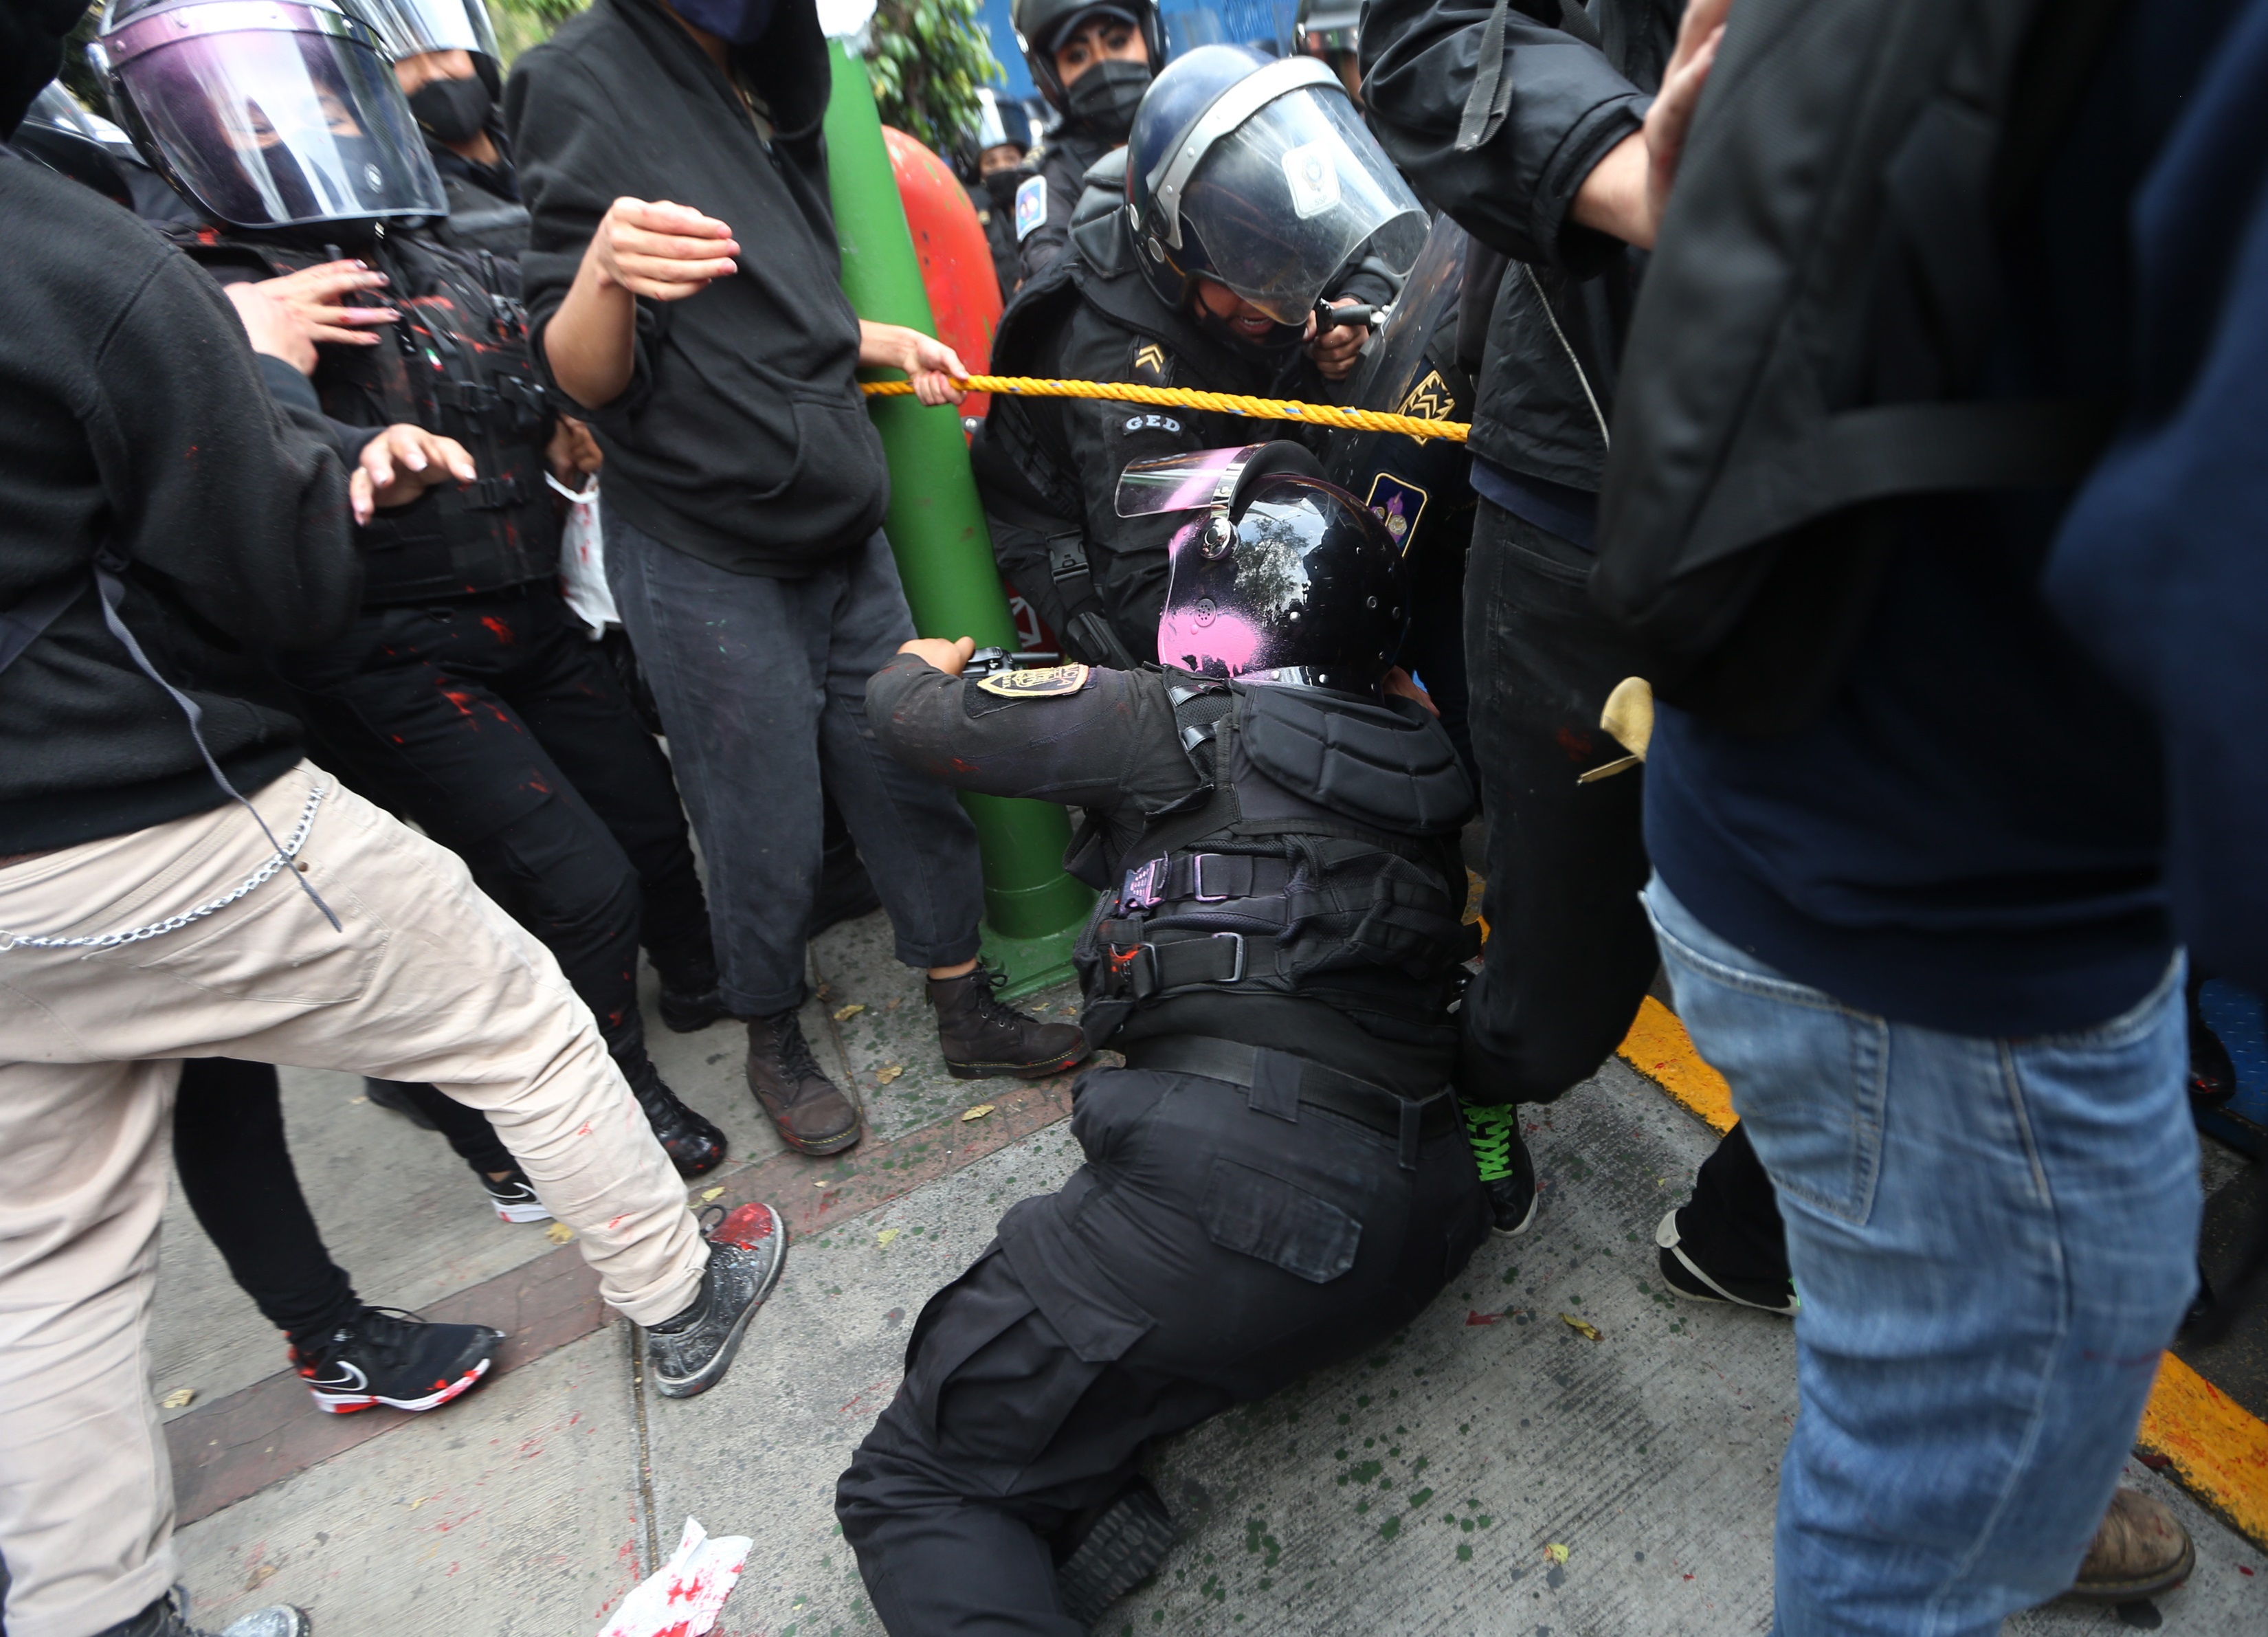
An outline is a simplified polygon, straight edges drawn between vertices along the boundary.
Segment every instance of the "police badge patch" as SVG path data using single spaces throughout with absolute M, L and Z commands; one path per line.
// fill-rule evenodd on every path
M 1089 675 L 1089 667 L 1083 664 L 1071 664 L 1046 668 L 1002 671 L 984 677 L 976 683 L 980 690 L 1006 697 L 1038 697 L 1064 696 L 1077 693 L 1085 686 Z
M 1375 476 L 1366 504 L 1381 520 L 1396 546 L 1405 551 L 1428 498 L 1426 490 L 1383 471 Z
M 1048 211 L 1046 179 L 1042 176 L 1034 176 L 1022 182 L 1016 191 L 1014 202 L 1014 230 L 1019 243 L 1046 220 Z

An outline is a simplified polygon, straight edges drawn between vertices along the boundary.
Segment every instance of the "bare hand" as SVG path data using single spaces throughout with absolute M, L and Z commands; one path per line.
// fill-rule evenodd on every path
M 917 638 L 901 645 L 898 653 L 916 655 L 935 668 L 949 675 L 958 676 L 975 652 L 976 645 L 972 638 L 965 636 L 953 642 L 934 638 Z
M 262 281 L 260 287 L 288 303 L 306 324 L 316 342 L 372 347 L 381 340 L 367 328 L 391 323 L 400 316 L 392 307 L 344 305 L 361 291 L 380 289 L 389 282 L 387 275 L 356 261 L 341 260 Z
M 1436 718 L 1440 716 L 1439 707 L 1432 701 L 1429 694 L 1403 667 L 1395 667 L 1383 678 L 1382 689 L 1387 697 L 1398 697 L 1413 699 Z
M 429 488 L 449 481 L 469 484 L 478 476 L 473 459 L 459 442 L 409 423 L 388 426 L 365 446 L 349 486 L 355 522 L 365 525 L 376 511 L 401 506 L 418 499 Z
M 911 380 L 916 398 L 926 407 L 961 403 L 966 394 L 955 382 L 966 379 L 968 372 L 953 350 L 936 339 L 906 327 L 861 321 L 860 365 L 902 369 Z
M 616 199 L 600 222 L 585 254 L 601 279 L 638 296 L 672 302 L 696 294 L 714 280 L 733 275 L 740 249 L 728 225 L 685 205 L 625 197 Z
M 586 476 L 600 471 L 604 455 L 584 422 L 562 415 L 546 447 L 546 459 L 554 476 L 567 484 L 578 475 Z
M 1305 336 L 1307 354 L 1325 380 L 1334 383 L 1344 380 L 1351 372 L 1371 333 L 1366 326 L 1337 325 L 1318 336 L 1314 314 L 1307 316 Z M 1357 305 L 1354 297 L 1340 297 L 1329 302 L 1334 308 Z
M 1614 235 L 1639 248 L 1653 248 L 1694 114 L 1722 39 L 1731 0 L 1690 0 L 1682 18 L 1678 41 L 1643 128 L 1610 149 L 1580 185 L 1569 214 L 1577 224 Z
M 254 350 L 285 362 L 303 375 L 312 375 L 319 358 L 314 342 L 306 324 L 291 305 L 269 292 L 274 281 L 233 283 L 224 287 L 246 330 Z

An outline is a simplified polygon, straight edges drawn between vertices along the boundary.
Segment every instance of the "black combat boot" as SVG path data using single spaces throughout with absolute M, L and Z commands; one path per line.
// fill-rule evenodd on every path
M 659 1011 L 662 1021 L 673 1033 L 686 1034 L 698 1031 L 728 1015 L 719 987 L 719 972 L 711 941 L 705 933 L 666 948 L 650 948 L 648 953 L 659 981 Z
M 801 1032 L 797 1013 L 791 1008 L 772 1017 L 750 1020 L 746 1073 L 749 1088 L 785 1144 L 807 1155 L 824 1157 L 853 1146 L 864 1133 L 858 1105 L 827 1077 L 816 1063 Z
M 1002 1076 L 1036 1078 L 1064 1072 L 1089 1054 L 1084 1034 L 1075 1024 L 1044 1023 L 999 1001 L 997 992 L 1005 980 L 1003 975 L 980 964 L 959 977 L 927 980 L 927 999 L 937 1013 L 941 1050 L 951 1075 L 961 1080 Z
M 726 1138 L 719 1128 L 681 1102 L 648 1059 L 634 1072 L 626 1070 L 626 1078 L 655 1135 L 681 1176 L 697 1176 L 715 1169 L 727 1154 Z
M 1092 1629 L 1109 1607 L 1160 1571 L 1178 1534 L 1172 1518 L 1149 1482 L 1137 1476 L 1111 1500 L 1080 1515 L 1049 1542 L 1056 1560 L 1057 1589 L 1068 1616 Z

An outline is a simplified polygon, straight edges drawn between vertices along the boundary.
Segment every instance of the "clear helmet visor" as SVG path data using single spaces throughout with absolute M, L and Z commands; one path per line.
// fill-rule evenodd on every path
M 1420 203 L 1360 122 L 1343 92 L 1304 87 L 1269 101 L 1210 148 L 1195 170 L 1179 203 L 1184 232 L 1194 232 L 1203 248 L 1209 275 L 1282 324 L 1300 325 L 1332 277 L 1360 255 L 1397 279 L 1410 269 L 1425 240 L 1428 222 Z
M 464 50 L 501 64 L 502 59 L 490 19 L 482 0 L 342 0 L 347 11 L 368 23 L 378 33 L 387 56 L 392 60 L 444 51 Z
M 136 114 L 181 183 L 209 214 L 235 226 L 254 228 L 393 217 L 446 215 L 446 196 L 390 68 L 367 38 L 335 12 L 313 6 L 224 4 L 174 10 L 129 26 L 103 45 Z M 195 12 L 194 27 L 167 26 Z M 255 26 L 227 27 L 238 19 Z
M 1235 478 L 1229 474 L 1262 446 L 1254 445 L 1202 450 L 1128 465 L 1122 473 L 1115 495 L 1115 511 L 1123 519 L 1210 507 L 1216 502 L 1225 478 L 1233 486 Z

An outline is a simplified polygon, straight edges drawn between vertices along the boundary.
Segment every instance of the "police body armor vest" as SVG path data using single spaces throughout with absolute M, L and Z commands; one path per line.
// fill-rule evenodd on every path
M 313 385 L 331 419 L 363 428 L 411 422 L 458 440 L 472 455 L 481 476 L 471 485 L 438 484 L 409 505 L 380 512 L 357 532 L 365 566 L 364 602 L 372 605 L 425 601 L 498 590 L 556 573 L 560 526 L 544 483 L 543 450 L 553 420 L 530 355 L 517 264 L 485 253 L 455 250 L 417 234 L 381 233 L 364 256 L 392 280 L 381 295 L 401 315 L 371 348 L 324 347 Z M 193 257 L 217 265 L 255 263 L 270 275 L 285 274 L 335 258 L 295 246 L 202 231 L 179 239 Z
M 1091 1044 L 1101 1046 L 1133 1011 L 1197 992 L 1309 997 L 1345 1009 L 1438 1023 L 1477 943 L 1476 929 L 1461 924 L 1467 889 L 1457 835 L 1474 810 L 1474 794 L 1446 733 L 1415 704 L 1402 707 L 1285 686 L 1248 686 L 1167 672 L 1168 689 L 1185 748 L 1206 785 L 1152 822 L 1127 853 L 1074 953 L 1087 997 L 1082 1023 Z

